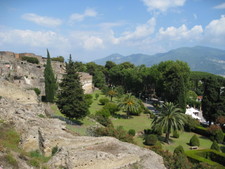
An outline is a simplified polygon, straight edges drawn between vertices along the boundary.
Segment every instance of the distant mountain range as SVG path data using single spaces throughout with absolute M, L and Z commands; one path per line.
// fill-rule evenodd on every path
M 225 50 L 222 50 L 214 48 L 199 46 L 195 46 L 197 47 L 184 47 L 172 50 L 168 52 L 164 53 L 159 53 L 154 55 L 138 54 L 133 54 L 128 56 L 124 56 L 119 54 L 113 54 L 104 58 L 93 61 L 97 64 L 104 65 L 105 65 L 106 61 L 112 61 L 118 64 L 121 63 L 128 61 L 136 65 L 146 64 L 144 65 L 148 66 L 152 66 L 152 65 L 160 63 L 161 61 L 174 60 L 180 60 L 188 63 L 192 71 L 202 71 L 211 73 L 225 76 Z

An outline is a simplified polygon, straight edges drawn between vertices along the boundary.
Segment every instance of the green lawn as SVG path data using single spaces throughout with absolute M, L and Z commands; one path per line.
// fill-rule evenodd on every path
M 92 98 L 93 102 L 90 107 L 89 110 L 91 115 L 92 114 L 96 114 L 94 113 L 102 108 L 102 105 L 99 104 L 99 99 L 106 96 L 102 95 L 100 90 L 97 90 L 92 93 L 94 94 L 91 94 L 93 98 L 93 100 Z M 95 98 L 95 94 L 98 93 L 99 94 L 99 98 L 97 99 Z
M 133 116 L 130 118 L 129 119 L 123 118 L 117 119 L 119 118 L 112 118 L 113 125 L 116 127 L 119 126 L 123 126 L 125 130 L 133 129 L 137 132 L 142 131 L 149 128 L 152 120 L 148 118 L 148 115 L 146 114 L 142 114 L 139 116 Z M 124 114 L 125 117 L 126 115 L 125 113 L 121 113 L 119 114 Z
M 212 141 L 207 138 L 203 136 L 196 134 L 192 132 L 181 132 L 179 138 L 176 138 L 170 137 L 171 141 L 170 139 L 171 143 L 170 144 L 162 143 L 163 147 L 163 149 L 170 150 L 168 151 L 173 152 L 176 147 L 180 145 L 182 145 L 185 151 L 190 150 L 190 146 L 188 144 L 191 138 L 194 134 L 199 138 L 200 144 L 199 149 L 209 149 L 211 147 Z
M 141 132 L 145 129 L 149 129 L 151 124 L 152 119 L 149 119 L 148 115 L 146 114 L 142 114 L 139 116 L 132 116 L 130 119 L 122 118 L 111 117 L 112 122 L 115 127 L 122 126 L 126 130 L 133 129 L 137 132 L 135 133 Z M 173 152 L 176 147 L 180 145 L 182 145 L 185 151 L 189 150 L 190 146 L 188 145 L 190 138 L 196 133 L 190 132 L 180 132 L 180 137 L 178 138 L 173 138 L 171 133 L 170 142 L 170 144 L 167 144 L 162 141 L 161 144 L 162 142 L 163 149 L 165 149 L 171 152 Z M 80 120 L 81 124 L 79 125 L 73 125 L 67 124 L 67 127 L 70 131 L 80 135 L 87 135 L 86 130 L 87 128 L 96 124 L 91 118 L 87 117 L 82 120 Z M 93 98 L 93 102 L 89 108 L 91 116 L 92 115 L 94 115 L 96 111 L 101 109 L 103 106 L 99 104 L 99 99 L 106 96 L 101 94 L 101 91 L 96 91 L 92 94 Z M 211 146 L 212 142 L 207 138 L 200 135 L 196 134 L 198 136 L 200 143 L 200 145 L 199 149 L 209 149 Z M 143 138 L 139 136 L 135 135 L 134 139 L 138 146 L 144 146 L 143 143 Z M 57 106 L 56 105 L 52 105 L 52 109 L 55 113 L 55 115 L 64 117 L 57 108 Z M 126 114 L 121 111 L 116 113 L 122 116 L 126 117 Z M 95 98 L 95 94 L 98 93 L 100 98 L 96 99 Z M 112 102 L 116 102 L 118 98 L 114 98 Z M 164 138 L 165 137 L 160 138 L 163 140 Z

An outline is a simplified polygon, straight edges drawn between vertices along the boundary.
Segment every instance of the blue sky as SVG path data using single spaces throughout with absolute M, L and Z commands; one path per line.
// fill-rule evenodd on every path
M 52 57 L 63 55 L 66 59 L 71 53 L 74 60 L 89 61 L 107 56 L 113 53 L 119 53 L 123 55 L 127 55 L 136 53 L 153 54 L 161 52 L 165 52 L 179 47 L 200 45 L 225 49 L 225 0 L 46 0 L 40 0 L 36 1 L 28 0 L 0 0 L 0 51 L 10 51 L 18 53 L 25 52 L 29 52 L 44 56 L 46 56 L 46 49 L 48 48 Z

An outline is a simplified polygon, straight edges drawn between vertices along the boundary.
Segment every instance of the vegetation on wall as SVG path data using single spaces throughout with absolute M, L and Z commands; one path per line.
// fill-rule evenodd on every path
M 27 61 L 27 62 L 35 64 L 39 64 L 39 60 L 35 57 L 22 56 L 21 58 L 23 61 Z

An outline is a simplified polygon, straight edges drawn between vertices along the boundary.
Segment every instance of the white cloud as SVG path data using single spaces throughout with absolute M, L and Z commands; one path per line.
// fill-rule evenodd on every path
M 146 6 L 147 6 L 149 11 L 156 10 L 162 11 L 162 12 L 166 11 L 170 8 L 182 6 L 184 5 L 186 0 L 142 0 Z
M 0 32 L 1 44 L 2 45 L 7 44 L 11 44 L 19 46 L 36 47 L 42 47 L 46 48 L 51 46 L 54 47 L 60 48 L 65 46 L 69 44 L 67 39 L 64 37 L 52 31 L 45 31 L 47 32 L 40 31 L 22 30 L 15 29 L 15 30 L 4 31 Z
M 219 43 L 225 42 L 225 17 L 223 14 L 220 19 L 214 20 L 211 21 L 206 27 L 205 33 L 207 38 L 208 38 L 209 41 Z
M 86 9 L 83 14 L 81 14 L 75 13 L 70 16 L 69 21 L 70 23 L 82 21 L 87 17 L 96 17 L 97 16 L 97 12 L 93 9 Z
M 62 24 L 62 21 L 60 19 L 43 16 L 40 16 L 36 14 L 32 13 L 27 13 L 23 15 L 22 16 L 23 20 L 24 19 L 32 22 L 42 26 L 53 27 L 54 27 L 58 26 Z
M 81 48 L 87 50 L 92 50 L 104 48 L 104 41 L 103 39 L 104 33 L 89 31 L 75 31 L 71 32 L 69 36 L 70 36 L 71 43 L 77 44 L 76 45 L 77 48 Z
M 190 29 L 189 30 L 185 24 L 184 24 L 177 28 L 172 26 L 165 29 L 164 28 L 160 28 L 159 31 L 159 38 L 162 39 L 178 40 L 182 40 L 186 39 L 193 40 L 200 39 L 201 37 L 202 32 L 203 34 L 203 29 L 201 25 L 197 25 Z
M 104 47 L 103 42 L 103 40 L 101 38 L 93 36 L 91 36 L 89 37 L 84 40 L 84 48 L 88 50 L 92 50 L 98 48 L 103 48 Z
M 122 35 L 117 38 L 114 36 L 114 32 L 112 30 L 111 33 L 111 39 L 114 44 L 117 44 L 123 41 L 135 40 L 139 40 L 148 36 L 154 33 L 156 23 L 156 19 L 153 17 L 147 21 L 147 23 L 140 25 L 137 26 L 133 32 L 127 32 L 129 31 L 122 33 Z
M 225 9 L 225 3 L 221 3 L 223 4 L 220 4 L 214 7 L 216 9 Z

